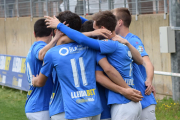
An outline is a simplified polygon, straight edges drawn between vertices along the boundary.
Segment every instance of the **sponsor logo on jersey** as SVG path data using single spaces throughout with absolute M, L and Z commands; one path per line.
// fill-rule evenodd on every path
M 139 45 L 138 50 L 140 53 L 141 54 L 144 50 L 142 46 L 140 46 Z
M 71 92 L 71 98 L 73 99 L 77 99 L 76 102 L 79 103 L 90 102 L 94 101 L 93 95 L 94 96 L 96 94 L 95 91 L 97 89 L 88 89 L 90 90 L 85 90 L 81 91 Z M 84 97 L 83 98 L 83 99 L 80 98 Z
M 64 47 L 59 50 L 59 54 L 63 56 L 65 56 L 69 54 L 72 54 L 81 52 L 83 50 L 88 49 L 88 46 L 87 46 L 78 45 L 74 47 L 70 47 L 68 48 Z

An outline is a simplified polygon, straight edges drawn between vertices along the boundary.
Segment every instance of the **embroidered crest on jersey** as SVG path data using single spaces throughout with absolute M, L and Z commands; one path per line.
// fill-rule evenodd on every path
M 140 46 L 139 45 L 138 50 L 140 53 L 141 54 L 144 50 L 142 46 Z

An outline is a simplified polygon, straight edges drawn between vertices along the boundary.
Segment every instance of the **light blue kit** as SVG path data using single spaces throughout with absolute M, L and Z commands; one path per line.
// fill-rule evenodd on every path
M 53 85 L 52 76 L 49 77 L 44 87 L 33 87 L 31 82 L 32 80 L 32 75 L 36 75 L 40 73 L 40 70 L 42 66 L 43 63 L 44 62 L 38 59 L 39 51 L 48 44 L 44 43 L 46 42 L 40 41 L 36 41 L 38 42 L 34 42 L 34 43 L 31 47 L 26 58 L 26 72 L 28 77 L 28 81 L 30 86 L 30 89 L 28 93 L 26 102 L 25 107 L 25 111 L 26 113 L 30 113 L 42 111 L 49 110 L 49 104 L 50 98 L 52 91 Z

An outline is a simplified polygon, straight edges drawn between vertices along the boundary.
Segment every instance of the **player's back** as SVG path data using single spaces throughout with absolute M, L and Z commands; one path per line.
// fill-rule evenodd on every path
M 39 56 L 36 56 L 36 48 L 38 48 L 38 46 L 43 46 L 48 45 L 45 42 L 41 41 L 36 41 L 38 42 L 34 42 L 30 49 L 26 58 L 26 72 L 28 77 L 28 81 L 30 86 L 30 88 L 28 92 L 27 97 L 25 108 L 25 112 L 28 113 L 36 112 L 40 111 L 49 110 L 49 102 L 52 91 L 53 84 L 51 79 L 53 78 L 51 77 L 49 78 L 46 83 L 44 87 L 38 88 L 40 87 L 33 87 L 31 81 L 32 83 L 32 75 L 36 75 L 39 74 L 41 68 L 43 63 L 43 61 L 40 61 L 37 57 Z
M 96 56 L 96 51 L 90 49 L 86 46 L 80 45 L 76 43 L 70 43 L 68 44 L 60 45 L 53 48 L 49 51 L 48 51 L 46 57 L 45 55 L 45 59 L 47 57 L 53 61 L 53 65 L 56 70 L 61 87 L 63 97 L 65 114 L 66 119 L 74 119 L 93 116 L 100 114 L 102 111 L 102 107 L 100 103 L 100 99 L 99 95 L 98 90 L 96 87 L 95 70 L 97 57 Z
M 135 88 L 134 83 L 133 75 L 133 71 L 132 62 L 133 62 L 131 53 L 128 47 L 127 46 L 116 41 L 108 40 L 104 40 L 106 41 L 99 41 L 100 45 L 100 49 L 102 54 L 106 54 L 108 60 L 111 65 L 116 68 L 116 69 L 121 75 L 125 81 L 130 87 Z M 120 94 L 114 92 L 110 90 L 108 90 L 108 104 L 124 104 L 129 102 L 131 101 L 125 98 L 125 97 Z

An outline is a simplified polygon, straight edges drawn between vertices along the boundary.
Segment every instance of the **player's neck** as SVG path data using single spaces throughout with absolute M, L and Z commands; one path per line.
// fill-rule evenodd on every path
M 116 34 L 114 30 L 110 36 L 108 36 L 108 39 L 111 39 L 116 36 Z
M 119 31 L 118 35 L 123 36 L 121 37 L 126 37 L 129 32 L 129 28 L 128 28 L 124 26 L 122 26 Z
M 48 44 L 50 42 L 51 38 L 49 36 L 47 37 L 36 37 L 36 41 L 43 41 Z

